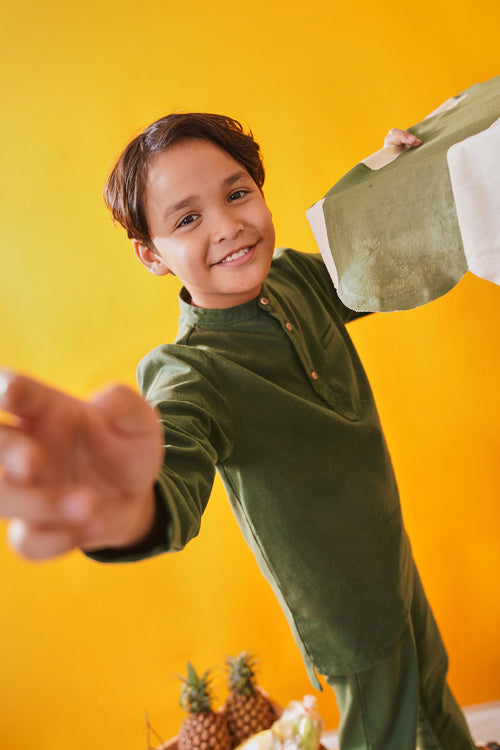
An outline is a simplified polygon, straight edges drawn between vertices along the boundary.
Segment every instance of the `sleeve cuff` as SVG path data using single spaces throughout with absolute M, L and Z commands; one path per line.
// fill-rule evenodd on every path
M 82 550 L 85 556 L 97 562 L 118 563 L 133 562 L 149 558 L 162 553 L 168 551 L 168 533 L 169 517 L 166 506 L 161 497 L 161 491 L 156 483 L 155 488 L 155 516 L 153 524 L 147 535 L 137 543 L 126 547 L 104 548 L 99 550 L 87 551 Z

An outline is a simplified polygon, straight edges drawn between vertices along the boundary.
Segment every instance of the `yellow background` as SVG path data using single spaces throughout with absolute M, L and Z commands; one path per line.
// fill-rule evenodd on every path
M 251 127 L 263 149 L 267 173 L 266 194 L 276 220 L 278 243 L 309 251 L 316 248 L 303 212 L 357 161 L 379 148 L 388 127 L 414 124 L 452 94 L 499 73 L 499 0 L 457 4 L 449 0 L 422 0 L 418 5 L 381 0 L 236 3 L 158 0 L 3 2 L 0 26 L 1 72 L 1 338 L 0 363 L 15 367 L 83 396 L 107 381 L 135 382 L 135 364 L 150 348 L 175 337 L 177 308 L 175 280 L 154 279 L 137 262 L 122 230 L 113 227 L 100 198 L 108 168 L 132 134 L 173 109 L 225 112 Z M 282 703 L 312 691 L 283 617 L 243 543 L 218 483 L 199 537 L 181 554 L 126 567 L 102 567 L 76 554 L 36 566 L 18 558 L 0 540 L 0 745 L 7 750 L 145 749 L 144 711 L 163 738 L 176 733 L 181 718 L 176 677 L 190 658 L 198 669 L 220 664 L 226 654 L 252 648 L 261 657 L 261 683 Z M 422 575 L 451 655 L 450 681 L 462 705 L 500 698 L 499 455 L 500 289 L 469 274 L 444 298 L 416 311 L 370 317 L 351 328 L 373 384 L 400 483 L 404 513 Z M 318 700 L 329 728 L 338 720 L 329 689 Z M 216 672 L 219 700 L 225 695 L 220 671 Z

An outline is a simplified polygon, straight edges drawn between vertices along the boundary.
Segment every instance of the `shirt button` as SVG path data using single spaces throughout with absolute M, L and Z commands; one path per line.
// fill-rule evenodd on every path
M 312 379 L 316 381 L 317 381 L 319 377 L 316 371 L 312 371 L 311 374 Z
M 287 329 L 287 330 L 291 332 L 293 330 L 293 326 L 290 322 L 286 322 L 285 325 Z
M 269 304 L 269 300 L 265 297 L 261 297 L 260 299 L 260 303 L 263 305 L 267 305 Z

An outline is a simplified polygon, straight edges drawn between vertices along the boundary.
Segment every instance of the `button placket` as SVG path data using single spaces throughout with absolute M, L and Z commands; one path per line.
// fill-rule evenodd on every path
M 314 390 L 320 393 L 322 389 L 318 382 L 320 378 L 312 363 L 306 353 L 301 343 L 301 337 L 299 333 L 297 336 L 291 337 L 289 339 L 297 354 L 307 375 L 312 383 Z M 259 302 L 276 320 L 287 332 L 291 334 L 296 330 L 294 326 L 290 321 L 285 319 L 275 311 L 271 312 L 271 305 L 267 296 L 260 296 Z

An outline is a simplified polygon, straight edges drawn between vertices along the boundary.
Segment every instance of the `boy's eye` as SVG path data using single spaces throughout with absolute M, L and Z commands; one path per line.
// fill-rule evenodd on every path
M 243 197 L 247 192 L 246 190 L 240 189 L 241 190 L 234 191 L 229 197 L 229 201 L 237 200 Z
M 185 217 L 179 222 L 177 226 L 179 227 L 186 226 L 192 223 L 197 217 L 196 215 L 192 214 Z

